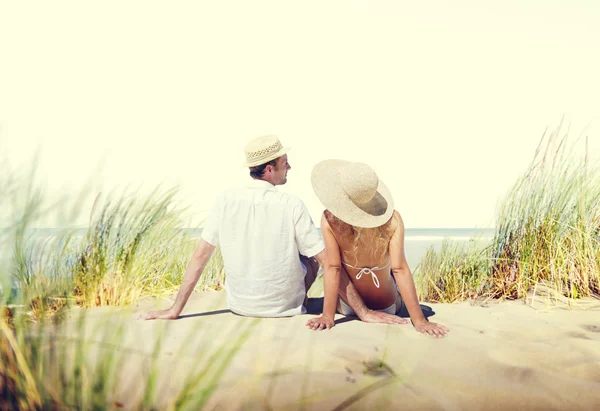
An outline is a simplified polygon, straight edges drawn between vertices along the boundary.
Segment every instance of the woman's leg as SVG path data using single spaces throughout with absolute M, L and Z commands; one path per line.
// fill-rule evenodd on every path
M 397 295 L 395 305 L 395 314 L 398 315 L 402 309 L 403 307 L 403 301 L 399 292 L 397 292 Z
M 349 306 L 340 298 L 338 298 L 337 311 L 338 313 L 343 315 L 346 316 L 356 316 L 356 314 L 353 309 Z
M 339 296 L 337 309 L 340 314 L 348 316 L 357 316 L 354 309 L 353 309 L 350 304 L 362 306 L 366 311 L 366 307 L 360 296 L 351 281 L 348 273 L 342 264 L 340 275 L 340 279 L 338 292 Z
M 389 307 L 384 309 L 378 310 L 377 311 L 385 312 L 385 313 L 394 315 L 398 315 L 402 309 L 402 305 L 403 303 L 400 295 L 398 291 L 397 294 L 395 302 Z

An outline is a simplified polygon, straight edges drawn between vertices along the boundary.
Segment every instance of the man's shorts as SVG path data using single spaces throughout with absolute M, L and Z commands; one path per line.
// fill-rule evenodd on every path
M 302 261 L 301 259 L 300 262 L 300 263 L 305 275 L 308 273 L 308 269 L 307 268 Z

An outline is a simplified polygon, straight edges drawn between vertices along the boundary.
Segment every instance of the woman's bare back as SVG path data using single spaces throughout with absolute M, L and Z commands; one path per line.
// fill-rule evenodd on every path
M 342 274 L 347 274 L 367 307 L 375 310 L 387 308 L 396 301 L 397 291 L 396 284 L 391 274 L 389 251 L 390 241 L 399 223 L 399 214 L 395 211 L 390 220 L 382 226 L 374 228 L 357 228 L 341 221 L 326 210 L 325 215 L 340 249 L 340 256 L 342 263 Z M 364 271 L 360 276 L 361 268 L 373 268 L 375 267 L 382 268 L 369 272 Z

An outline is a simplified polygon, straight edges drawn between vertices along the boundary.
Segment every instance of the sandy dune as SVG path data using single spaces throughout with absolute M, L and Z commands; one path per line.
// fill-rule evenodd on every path
M 158 397 L 160 404 L 171 405 L 175 395 L 182 389 L 185 378 L 195 373 L 194 380 L 200 382 L 192 391 L 208 389 L 201 405 L 208 409 L 432 409 L 457 410 L 530 409 L 551 410 L 600 409 L 600 304 L 590 300 L 585 309 L 568 310 L 534 302 L 534 308 L 519 301 L 473 305 L 469 303 L 451 304 L 426 304 L 434 313 L 430 320 L 445 324 L 451 330 L 448 338 L 436 339 L 418 333 L 409 325 L 395 326 L 368 324 L 338 316 L 339 323 L 331 331 L 313 332 L 304 327 L 309 315 L 279 319 L 255 319 L 241 317 L 228 312 L 223 291 L 193 294 L 180 320 L 172 321 L 140 321 L 133 318 L 136 313 L 170 305 L 170 300 L 145 300 L 132 310 L 101 308 L 88 311 L 85 338 L 97 341 L 111 337 L 120 318 L 124 321 L 124 337 L 119 344 L 127 384 L 122 385 L 117 400 L 127 408 L 139 396 L 148 370 L 148 356 L 155 348 L 156 337 L 162 335 L 162 345 L 157 349 L 159 361 Z M 74 327 L 77 323 L 75 316 L 68 322 Z

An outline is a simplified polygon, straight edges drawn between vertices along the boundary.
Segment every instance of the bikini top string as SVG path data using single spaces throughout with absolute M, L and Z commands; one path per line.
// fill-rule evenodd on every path
M 359 280 L 364 275 L 362 274 L 371 275 L 374 284 L 378 289 L 380 286 L 379 280 L 378 278 L 374 271 L 381 270 L 385 268 L 389 267 L 390 263 L 386 264 L 386 266 L 382 267 L 371 267 L 373 268 L 366 267 L 362 268 L 353 266 L 344 262 L 342 262 L 345 266 L 356 269 L 361 270 L 356 274 L 356 279 Z

